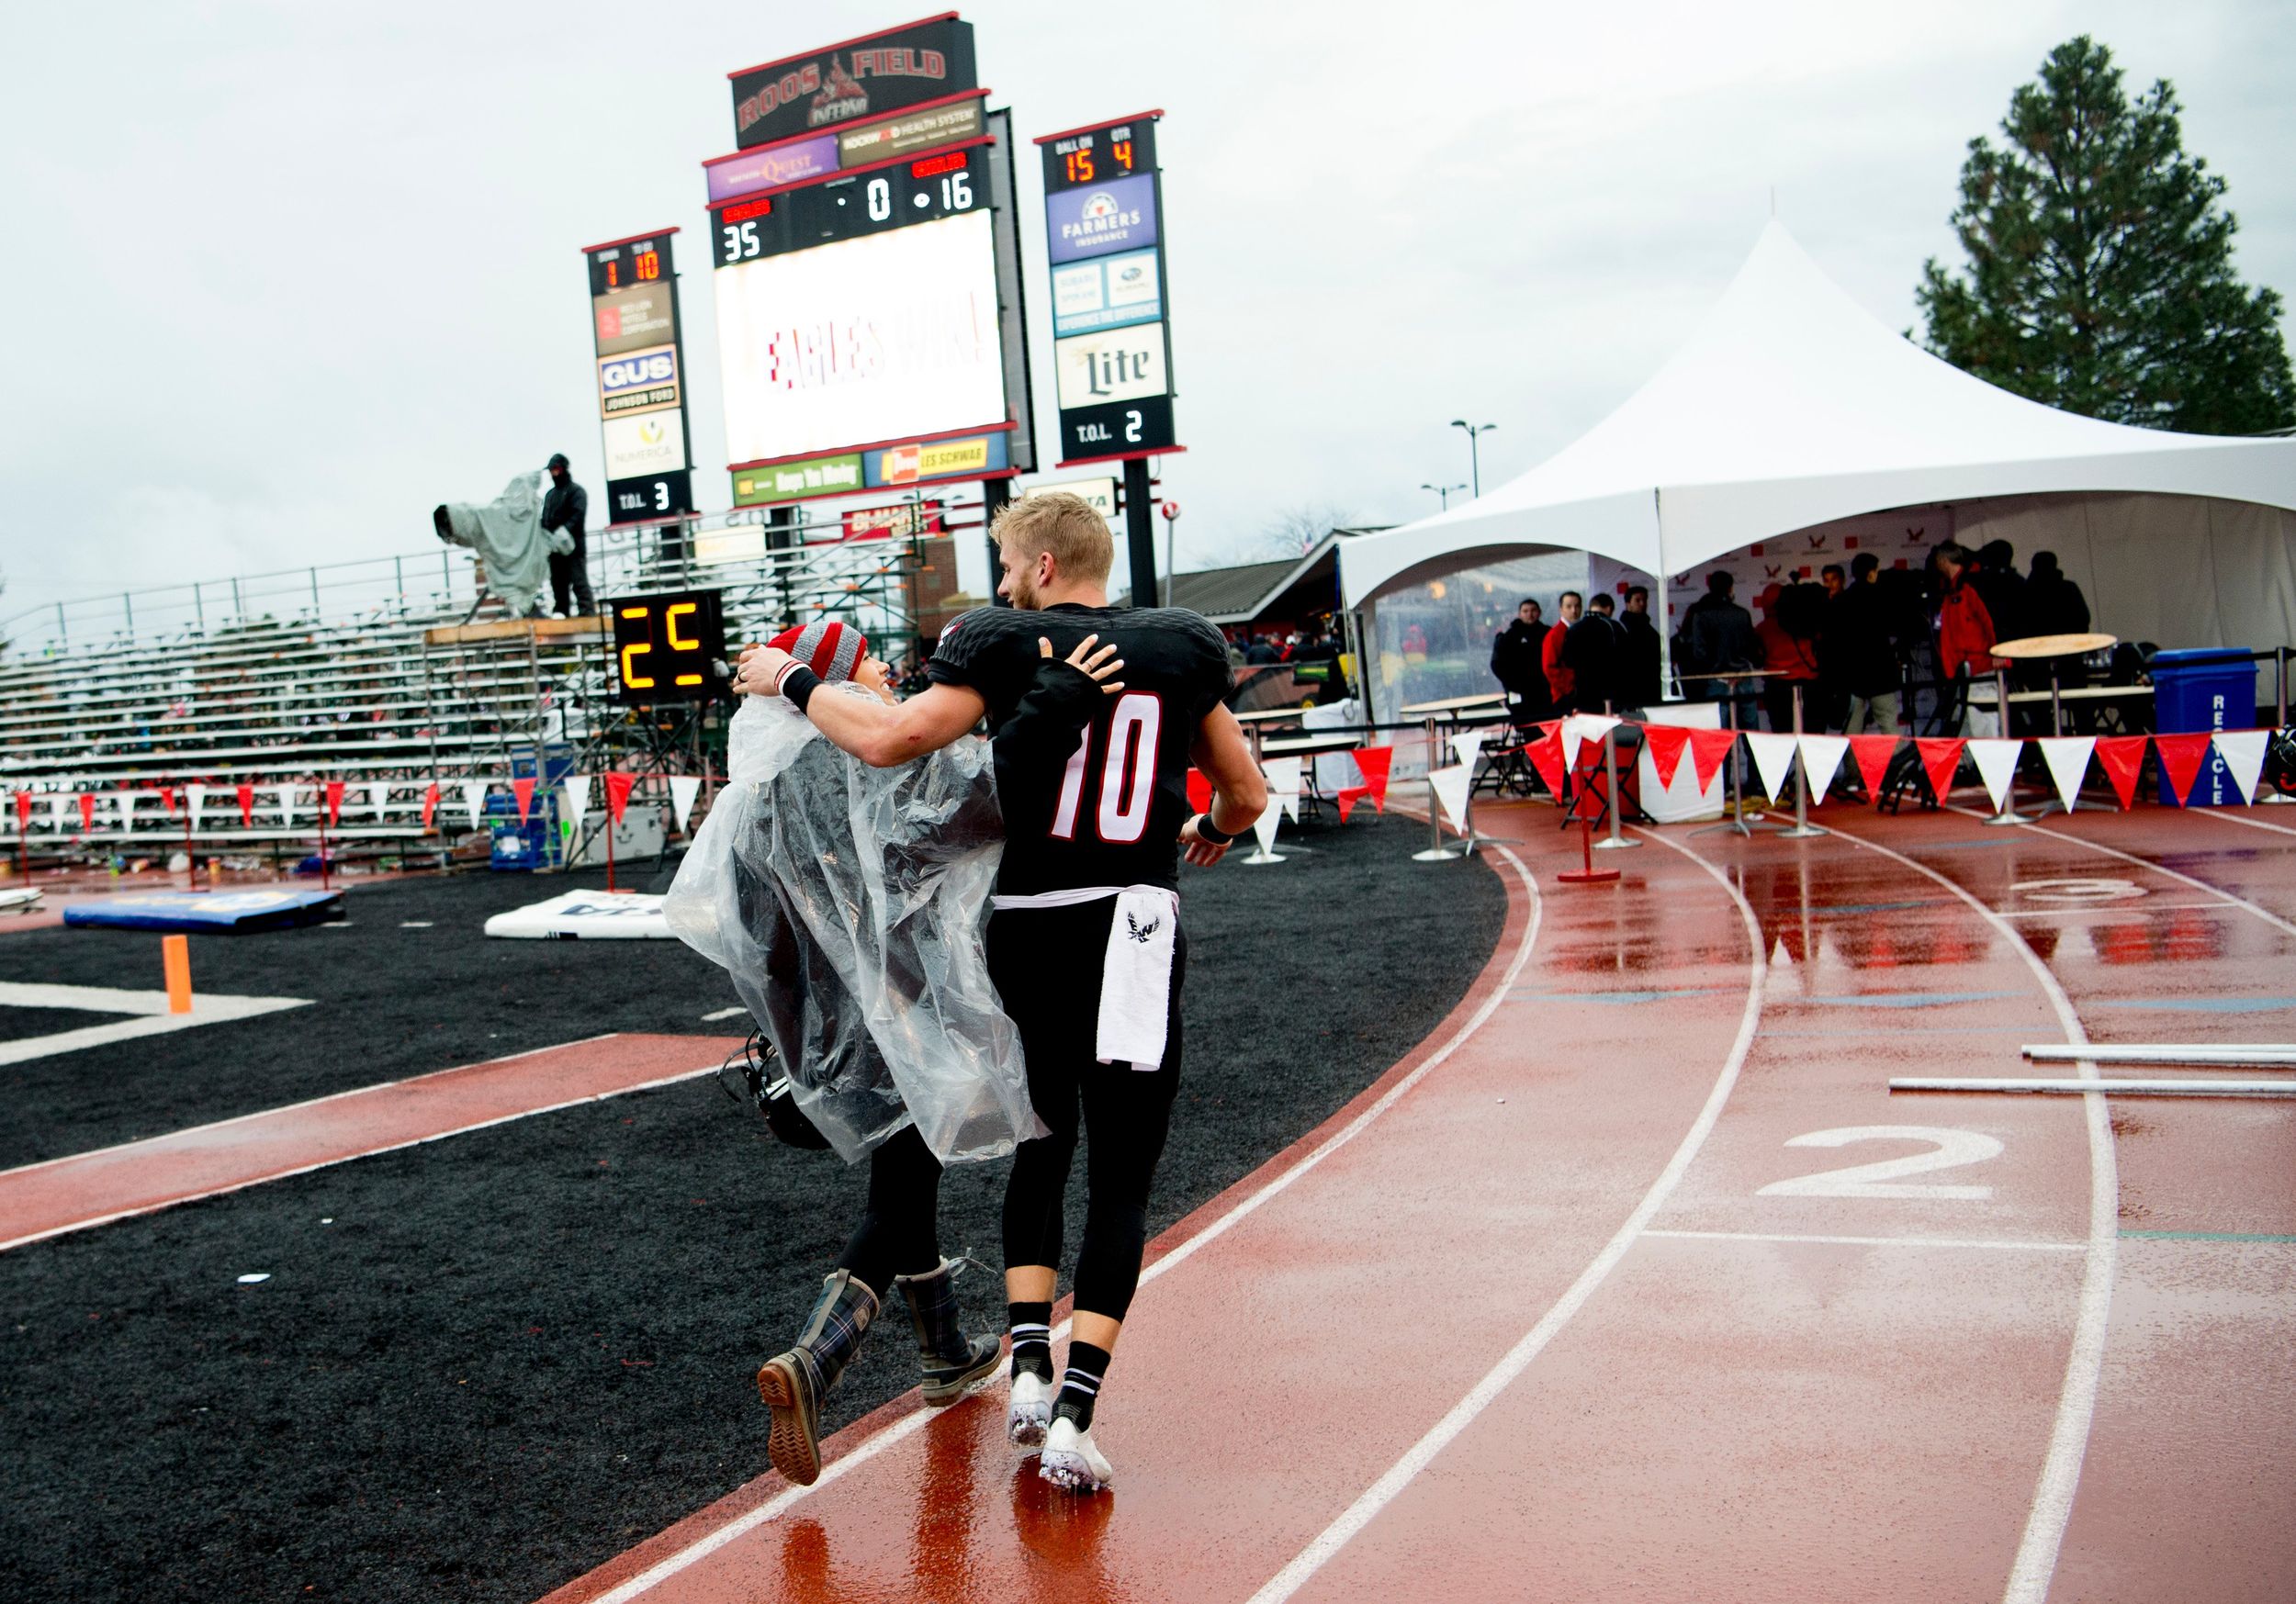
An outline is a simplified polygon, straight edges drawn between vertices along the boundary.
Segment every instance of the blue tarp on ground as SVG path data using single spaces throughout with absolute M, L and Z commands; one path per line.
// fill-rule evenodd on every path
M 245 933 L 293 927 L 343 918 L 344 893 L 340 891 L 250 889 L 204 893 L 170 892 L 124 894 L 65 910 L 66 925 L 188 933 Z

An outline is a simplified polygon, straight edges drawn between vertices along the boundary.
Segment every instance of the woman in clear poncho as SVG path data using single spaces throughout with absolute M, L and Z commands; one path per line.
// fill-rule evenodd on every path
M 998 1364 L 996 1337 L 967 1338 L 959 1326 L 952 1265 L 940 1255 L 936 1229 L 941 1165 L 1003 1156 L 1043 1129 L 1030 1105 L 1019 1041 L 987 974 L 981 933 L 1003 841 L 988 741 L 974 736 L 895 768 L 873 768 L 837 749 L 781 697 L 748 698 L 730 723 L 727 786 L 714 804 L 665 899 L 671 932 L 724 969 L 778 1053 L 795 1105 L 849 1164 L 868 1159 L 870 1174 L 863 1213 L 796 1344 L 760 1370 L 760 1392 L 775 1414 L 769 1446 L 775 1467 L 801 1486 L 818 1475 L 817 1407 L 858 1347 L 891 1285 L 899 1285 L 913 1317 L 928 1403 L 951 1402 Z M 1054 767 L 1064 760 L 1097 696 L 1079 695 L 1120 667 L 1088 641 L 1065 663 L 1045 662 L 1043 693 L 1025 700 L 1011 725 Z M 826 621 L 774 637 L 826 682 L 818 694 L 886 695 L 884 668 L 851 627 Z

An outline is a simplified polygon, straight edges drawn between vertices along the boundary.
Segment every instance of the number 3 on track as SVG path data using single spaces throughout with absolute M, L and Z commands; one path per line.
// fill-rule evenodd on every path
M 1993 1195 L 1988 1184 L 1905 1183 L 1898 1178 L 1979 1163 L 2001 1155 L 2004 1144 L 1988 1135 L 1944 1127 L 1876 1126 L 1820 1130 L 1789 1139 L 1785 1147 L 1839 1148 L 1869 1141 L 1917 1141 L 1930 1144 L 1935 1150 L 1778 1181 L 1761 1187 L 1756 1195 L 1879 1199 L 1986 1200 Z

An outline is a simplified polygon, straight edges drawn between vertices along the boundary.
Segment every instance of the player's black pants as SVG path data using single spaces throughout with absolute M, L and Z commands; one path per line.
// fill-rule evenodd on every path
M 1094 1054 L 1104 959 L 1115 903 L 1109 899 L 1074 907 L 999 911 L 991 916 L 985 950 L 992 978 L 1023 1039 L 1031 1102 L 1052 1134 L 1019 1145 L 1010 1174 L 1002 1220 L 1006 1266 L 1060 1266 L 1064 1239 L 1064 1198 L 1081 1127 L 1086 1139 L 1087 1207 L 1074 1284 L 1076 1310 L 1123 1319 L 1137 1286 L 1144 1245 L 1148 1189 L 1165 1144 L 1181 1067 L 1181 993 L 1187 949 L 1185 930 L 1176 933 L 1165 1055 L 1160 1068 L 1143 1072 L 1124 1062 L 1099 1064 Z
M 938 1192 L 942 1168 L 914 1126 L 907 1127 L 872 1151 L 867 1201 L 861 1220 L 836 1264 L 869 1286 L 884 1302 L 892 1299 L 895 1276 L 929 1273 L 940 1264 L 937 1228 Z

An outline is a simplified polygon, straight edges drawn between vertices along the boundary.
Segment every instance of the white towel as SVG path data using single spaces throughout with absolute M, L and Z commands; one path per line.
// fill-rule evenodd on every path
M 1095 1053 L 1101 1062 L 1130 1061 L 1136 1070 L 1153 1071 L 1160 1067 L 1166 1042 L 1170 986 L 1177 919 L 1176 894 L 1162 888 L 1134 886 L 1119 892 L 1105 963 Z
M 1159 1069 L 1166 1043 L 1172 965 L 1176 951 L 1177 897 L 1171 890 L 1147 885 L 1075 888 L 1033 894 L 992 896 L 992 905 L 998 910 L 1072 906 L 1113 896 L 1116 902 L 1104 966 L 1095 1051 L 1099 1062 L 1127 1061 L 1141 1071 Z

